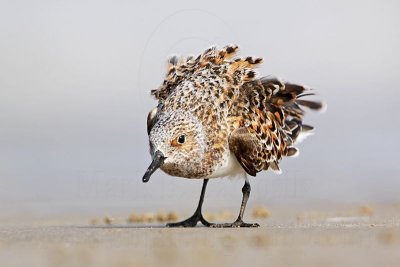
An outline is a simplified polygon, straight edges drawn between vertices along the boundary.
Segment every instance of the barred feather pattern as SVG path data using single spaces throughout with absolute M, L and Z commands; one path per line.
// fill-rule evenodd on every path
M 270 169 L 274 171 L 279 171 L 279 161 L 285 156 L 294 156 L 298 150 L 294 145 L 300 133 L 312 130 L 312 126 L 303 125 L 304 107 L 317 110 L 322 108 L 322 103 L 314 101 L 305 100 L 301 98 L 310 94 L 309 88 L 299 85 L 285 82 L 277 78 L 269 77 L 258 78 L 255 68 L 262 62 L 262 58 L 246 57 L 235 57 L 238 45 L 229 45 L 218 51 L 216 47 L 211 47 L 198 56 L 185 58 L 173 56 L 168 61 L 166 78 L 158 89 L 150 91 L 159 102 L 157 109 L 149 120 L 153 123 L 148 128 L 149 132 L 160 116 L 172 111 L 184 111 L 190 113 L 202 122 L 206 138 L 204 153 L 204 167 L 195 176 L 199 178 L 209 175 L 221 166 L 230 153 L 234 153 L 240 164 L 248 174 L 254 176 L 260 171 Z M 165 170 L 173 175 L 180 175 L 172 170 Z

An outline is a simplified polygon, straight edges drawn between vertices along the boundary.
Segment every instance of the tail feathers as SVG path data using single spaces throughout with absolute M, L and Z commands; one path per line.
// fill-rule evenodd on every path
M 300 99 L 296 99 L 296 103 L 302 106 L 304 106 L 313 110 L 322 110 L 324 107 L 324 103 L 322 102 L 313 101 Z
M 286 91 L 288 93 L 293 94 L 298 97 L 302 95 L 301 94 L 307 90 L 308 89 L 304 86 L 290 83 L 285 83 L 285 87 L 284 91 Z
M 314 129 L 314 127 L 309 125 L 303 124 L 302 127 L 302 131 L 307 132 L 315 130 Z
M 290 137 L 288 140 L 288 148 L 285 156 L 295 157 L 299 154 L 299 150 L 293 146 L 301 142 L 307 137 L 313 134 L 314 127 L 303 123 L 304 114 L 305 112 L 304 108 L 307 108 L 311 110 L 320 111 L 325 109 L 326 105 L 321 101 L 309 100 L 304 97 L 316 95 L 308 88 L 301 85 L 290 83 L 285 83 L 276 78 L 267 78 L 262 80 L 264 88 L 268 91 L 268 88 L 275 88 L 279 86 L 279 90 L 271 91 L 270 100 L 271 104 L 277 108 L 281 108 L 285 116 L 284 125 L 285 133 Z
M 281 174 L 282 172 L 277 162 L 275 161 L 273 161 L 269 163 L 269 165 L 270 169 L 276 173 L 277 174 Z
M 302 142 L 309 136 L 314 135 L 314 132 L 312 131 L 304 132 L 306 131 L 301 131 L 300 133 L 294 141 L 294 144 L 298 144 Z
M 286 121 L 286 132 L 288 132 L 291 139 L 291 145 L 300 143 L 301 142 L 307 137 L 314 134 L 313 129 L 314 131 L 314 127 L 309 125 L 304 124 L 303 125 L 301 121 L 297 120 L 293 119 L 295 120 Z
M 300 123 L 295 126 L 297 127 L 294 127 L 291 131 L 291 132 L 290 136 L 294 143 L 295 141 L 296 143 L 296 140 L 300 134 L 302 127 L 301 122 L 298 122 Z
M 311 96 L 316 94 L 310 91 L 311 89 L 307 87 L 302 85 L 285 82 L 278 78 L 274 77 L 265 77 L 261 78 L 261 82 L 265 90 L 269 93 L 270 97 L 270 101 L 274 104 L 279 106 L 283 106 L 293 113 L 301 113 L 302 116 L 303 111 L 300 106 L 304 106 L 313 110 L 320 110 L 324 109 L 325 105 L 323 102 L 318 101 L 299 99 L 307 96 Z
M 287 152 L 286 156 L 291 157 L 297 157 L 299 155 L 299 151 L 298 148 L 294 147 L 289 147 Z
M 305 140 L 307 137 L 313 135 L 314 133 L 313 131 L 314 127 L 309 125 L 296 124 L 291 130 L 292 131 L 288 130 L 285 132 L 288 132 L 290 137 L 291 142 L 288 142 L 289 147 L 287 149 L 286 156 L 289 157 L 297 157 L 299 154 L 299 150 L 298 148 L 293 146 L 298 144 Z M 291 124 L 296 123 L 291 121 L 288 123 Z

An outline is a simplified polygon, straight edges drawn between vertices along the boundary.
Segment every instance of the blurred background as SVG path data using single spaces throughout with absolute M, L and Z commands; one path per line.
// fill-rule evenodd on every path
M 374 203 L 399 201 L 400 167 L 398 158 L 400 129 L 397 106 L 400 95 L 400 36 L 399 1 L 246 1 L 239 4 L 206 0 L 194 3 L 171 1 L 163 3 L 156 1 L 3 1 L 0 6 L 0 214 L 45 214 L 114 212 L 136 210 L 176 209 L 190 213 L 197 203 L 202 182 L 170 177 L 157 170 L 148 184 L 142 184 L 141 179 L 150 162 L 146 129 L 146 113 L 157 104 L 148 92 L 158 87 L 163 80 L 166 58 L 173 54 L 198 54 L 211 45 L 240 44 L 242 55 L 262 56 L 265 62 L 258 71 L 263 75 L 273 74 L 289 81 L 308 85 L 315 89 L 328 104 L 327 113 L 307 113 L 306 123 L 316 126 L 316 133 L 300 145 L 300 157 L 282 161 L 283 174 L 261 173 L 251 180 L 252 187 L 251 204 L 281 205 L 327 203 Z M 209 183 L 204 209 L 239 208 L 243 180 L 219 179 Z

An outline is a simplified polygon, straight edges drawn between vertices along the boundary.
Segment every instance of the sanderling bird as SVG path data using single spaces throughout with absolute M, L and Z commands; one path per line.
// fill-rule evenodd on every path
M 282 158 L 298 155 L 298 149 L 294 146 L 301 136 L 311 132 L 314 127 L 303 124 L 304 107 L 315 110 L 323 109 L 323 103 L 304 99 L 303 97 L 313 94 L 306 87 L 271 77 L 258 78 L 255 68 L 262 62 L 262 58 L 244 57 L 235 57 L 238 45 L 229 45 L 220 50 L 212 46 L 197 57 L 180 57 L 174 56 L 169 59 L 166 77 L 162 85 L 151 93 L 158 101 L 158 105 L 148 114 L 147 125 L 152 161 L 143 177 L 143 182 L 148 182 L 155 170 L 159 168 L 169 175 L 193 179 L 204 179 L 199 202 L 195 213 L 188 219 L 180 222 L 167 224 L 168 227 L 194 227 L 199 222 L 208 227 L 259 227 L 258 223 L 245 223 L 242 219 L 251 188 L 247 175 L 255 176 L 259 172 L 269 169 L 280 173 L 279 162 Z M 201 213 L 206 187 L 210 178 L 243 175 L 245 182 L 242 190 L 243 196 L 238 219 L 232 223 L 217 224 L 206 221 Z

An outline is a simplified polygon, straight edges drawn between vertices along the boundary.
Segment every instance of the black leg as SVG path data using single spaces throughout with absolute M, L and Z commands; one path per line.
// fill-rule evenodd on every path
M 198 205 L 196 210 L 194 214 L 189 218 L 183 221 L 174 223 L 169 223 L 165 226 L 170 227 L 195 227 L 199 221 L 204 225 L 208 227 L 210 227 L 212 224 L 205 220 L 202 214 L 202 207 L 204 199 L 205 192 L 208 181 L 208 179 L 204 179 L 200 197 Z
M 243 196 L 239 214 L 238 217 L 235 222 L 231 223 L 219 224 L 214 224 L 210 226 L 213 227 L 239 227 L 259 227 L 259 224 L 255 223 L 247 223 L 243 222 L 243 216 L 246 206 L 248 200 L 250 195 L 251 188 L 250 184 L 246 178 L 244 185 L 242 189 Z

